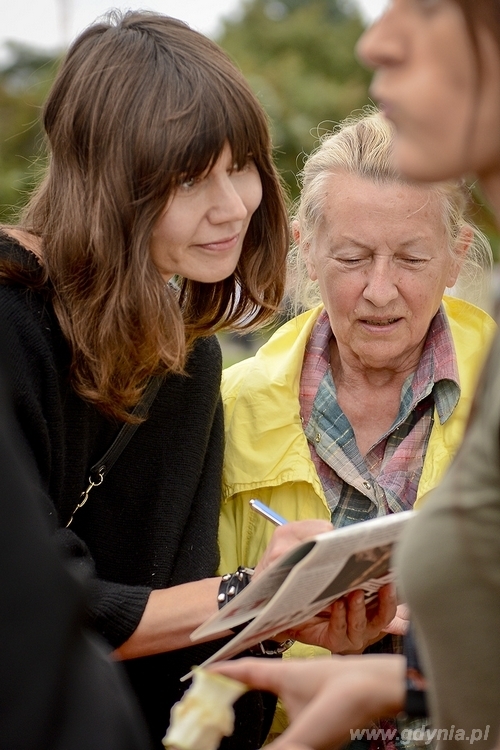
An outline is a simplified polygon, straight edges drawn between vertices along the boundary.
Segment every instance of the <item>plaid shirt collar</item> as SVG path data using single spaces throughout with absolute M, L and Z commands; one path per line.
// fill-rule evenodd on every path
M 433 392 L 434 401 L 441 424 L 450 417 L 460 398 L 460 383 L 458 369 L 450 327 L 442 305 L 431 322 L 418 367 L 414 374 L 408 378 L 403 388 L 399 419 L 402 411 L 412 410 L 418 402 Z M 309 420 L 318 388 L 329 366 L 329 342 L 332 335 L 327 311 L 323 310 L 320 314 L 312 331 L 304 356 L 301 379 L 300 400 L 302 421 L 305 425 Z
M 417 371 L 408 377 L 402 388 L 399 412 L 394 423 L 364 457 L 360 454 L 349 422 L 337 403 L 335 386 L 329 365 L 329 341 L 332 335 L 326 311 L 321 313 L 311 334 L 305 354 L 301 376 L 300 393 L 301 417 L 311 454 L 331 510 L 333 525 L 340 526 L 412 507 L 415 500 L 428 441 L 432 427 L 434 405 L 442 423 L 450 416 L 460 396 L 457 365 L 451 334 L 445 312 L 440 309 L 431 323 Z

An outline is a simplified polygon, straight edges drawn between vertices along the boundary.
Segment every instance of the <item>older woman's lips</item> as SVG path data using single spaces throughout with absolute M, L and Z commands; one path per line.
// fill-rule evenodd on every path
M 380 328 L 389 328 L 393 326 L 399 322 L 402 319 L 398 317 L 390 317 L 392 318 L 376 319 L 369 318 L 363 319 L 359 319 L 359 322 L 365 326 L 369 327 Z

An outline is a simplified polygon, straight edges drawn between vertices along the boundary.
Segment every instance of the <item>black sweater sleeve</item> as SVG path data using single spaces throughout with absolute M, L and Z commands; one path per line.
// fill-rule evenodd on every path
M 40 487 L 37 473 L 11 410 L 11 394 L 4 384 L 4 366 L 9 359 L 0 339 L 0 604 L 0 636 L 3 647 L 0 653 L 0 747 L 5 748 L 43 748 L 85 750 L 144 750 L 149 746 L 139 712 L 119 666 L 110 662 L 101 643 L 86 629 L 84 614 L 86 588 L 59 559 L 50 534 L 51 525 L 39 504 Z
M 127 640 L 137 627 L 152 589 L 167 587 L 215 575 L 218 561 L 217 538 L 223 447 L 222 410 L 220 400 L 221 351 L 214 337 L 198 340 L 189 357 L 184 375 L 167 375 L 145 422 L 139 427 L 100 487 L 94 488 L 86 505 L 76 514 L 69 530 L 64 529 L 88 483 L 88 470 L 109 448 L 121 425 L 113 423 L 75 393 L 70 384 L 70 352 L 57 321 L 47 293 L 31 291 L 22 285 L 0 283 L 0 316 L 5 326 L 13 372 L 13 397 L 17 427 L 33 457 L 41 479 L 40 502 L 54 530 L 59 547 L 77 574 L 93 580 L 89 615 L 92 621 L 114 649 Z M 12 251 L 12 244 L 0 236 L 0 257 Z M 27 263 L 34 263 L 28 252 L 17 246 L 17 254 L 28 256 Z
M 42 481 L 35 490 L 45 514 L 54 532 L 57 546 L 75 574 L 82 580 L 94 579 L 89 606 L 89 616 L 113 647 L 120 645 L 134 632 L 141 618 L 152 586 L 128 586 L 118 582 L 95 579 L 95 563 L 86 543 L 72 531 L 61 528 L 78 502 L 80 494 L 85 485 L 86 471 L 90 463 L 93 449 L 92 438 L 101 419 L 93 410 L 76 397 L 69 387 L 68 368 L 68 352 L 57 326 L 54 334 L 54 321 L 49 307 L 41 296 L 18 286 L 0 285 L 0 316 L 3 322 L 12 375 L 12 396 L 17 427 L 24 445 L 33 458 Z M 72 435 L 68 421 L 73 429 L 82 426 L 75 450 L 68 442 Z

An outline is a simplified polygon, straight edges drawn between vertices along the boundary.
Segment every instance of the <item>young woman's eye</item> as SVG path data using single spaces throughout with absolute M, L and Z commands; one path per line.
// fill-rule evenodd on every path
M 239 162 L 235 161 L 232 166 L 231 169 L 232 172 L 240 172 L 250 168 L 254 163 L 252 155 L 248 154 L 245 160 Z
M 196 184 L 197 180 L 194 176 L 189 178 L 181 180 L 180 187 L 183 189 L 187 190 L 191 188 Z

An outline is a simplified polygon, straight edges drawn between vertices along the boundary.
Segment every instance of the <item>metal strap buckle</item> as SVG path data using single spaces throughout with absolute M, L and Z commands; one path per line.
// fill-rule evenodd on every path
M 90 491 L 95 487 L 99 486 L 103 482 L 104 478 L 104 474 L 101 470 L 98 475 L 97 481 L 93 481 L 92 477 L 89 477 L 89 484 L 87 488 L 81 493 L 80 497 L 82 498 L 73 511 L 71 516 L 66 526 L 67 529 L 72 522 L 75 514 L 80 509 L 85 505 L 88 499 Z

